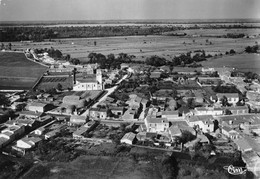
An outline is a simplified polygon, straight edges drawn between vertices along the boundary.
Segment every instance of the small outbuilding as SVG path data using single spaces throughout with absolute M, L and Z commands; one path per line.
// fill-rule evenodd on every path
M 136 139 L 136 134 L 135 134 L 131 132 L 127 133 L 126 133 L 120 141 L 122 143 L 128 144 L 131 145 L 133 144 L 135 139 Z

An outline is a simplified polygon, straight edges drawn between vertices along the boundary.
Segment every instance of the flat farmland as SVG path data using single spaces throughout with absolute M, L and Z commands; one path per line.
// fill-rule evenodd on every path
M 48 48 L 53 47 L 60 50 L 65 54 L 71 54 L 71 58 L 78 58 L 83 61 L 88 59 L 87 57 L 90 52 L 101 53 L 105 55 L 112 53 L 116 54 L 125 53 L 136 56 L 138 60 L 143 60 L 147 57 L 154 55 L 165 57 L 167 59 L 172 59 L 176 55 L 190 51 L 201 50 L 205 50 L 209 54 L 224 53 L 233 49 L 238 52 L 244 51 L 245 47 L 249 45 L 254 45 L 256 41 L 259 41 L 259 38 L 247 38 L 233 39 L 227 38 L 205 37 L 190 37 L 168 36 L 159 35 L 157 36 L 132 36 L 104 37 L 96 38 L 56 39 L 51 42 L 16 42 L 12 43 L 14 49 L 39 48 Z M 211 35 L 233 33 L 244 33 L 250 35 L 256 35 L 260 33 L 259 29 L 211 29 L 195 29 L 197 30 L 177 31 L 173 32 L 184 32 L 190 35 L 199 35 L 204 34 Z M 206 43 L 207 38 L 210 41 Z M 95 41 L 97 45 L 93 45 Z M 211 42 L 211 45 L 208 43 Z
M 227 56 L 221 58 L 211 59 L 200 63 L 204 66 L 207 67 L 223 67 L 223 66 L 235 68 L 241 70 L 239 71 L 248 72 L 250 71 L 253 72 L 260 74 L 260 54 L 237 54 L 239 55 Z
M 22 90 L 25 89 L 30 89 L 35 83 L 40 76 L 45 72 L 46 68 L 46 67 L 43 66 L 33 62 L 27 59 L 23 53 L 13 52 L 0 52 L 0 89 L 9 89 L 13 90 L 18 89 Z
M 82 156 L 73 161 L 69 163 L 50 163 L 46 166 L 39 166 L 34 168 L 29 172 L 22 178 L 31 179 L 39 178 L 37 179 L 46 178 L 54 179 L 58 178 L 69 179 L 73 178 L 82 179 L 86 178 L 97 179 L 141 179 L 139 178 L 146 179 L 158 179 L 162 178 L 158 165 L 158 163 L 150 162 L 136 162 L 131 159 L 122 157 L 110 157 Z

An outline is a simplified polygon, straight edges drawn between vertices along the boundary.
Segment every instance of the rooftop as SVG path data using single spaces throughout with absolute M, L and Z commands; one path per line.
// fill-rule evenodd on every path
M 169 121 L 165 118 L 156 118 L 148 117 L 147 120 L 148 123 L 169 123 Z

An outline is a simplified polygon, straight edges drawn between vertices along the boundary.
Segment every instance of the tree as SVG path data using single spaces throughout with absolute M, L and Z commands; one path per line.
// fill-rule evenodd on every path
M 4 106 L 5 107 L 9 105 L 10 105 L 10 101 L 4 94 L 0 94 L 0 106 Z
M 235 54 L 236 53 L 234 49 L 231 49 L 229 53 L 231 54 Z
M 181 137 L 179 138 L 179 142 L 182 143 L 186 143 L 195 139 L 197 137 L 195 136 L 190 132 L 185 130 L 184 132 L 183 130 Z
M 8 49 L 11 50 L 12 48 L 12 44 L 10 43 L 8 43 Z
M 195 107 L 195 102 L 194 98 L 189 98 L 187 101 L 187 107 L 190 109 L 194 109 Z
M 226 96 L 224 96 L 220 99 L 221 101 L 222 106 L 230 106 L 228 102 L 228 100 Z
M 167 156 L 163 158 L 162 163 L 162 178 L 164 179 L 168 179 L 175 178 L 178 174 L 178 164 L 176 160 L 172 154 L 171 156 Z
M 62 91 L 62 86 L 59 82 L 57 85 L 57 88 L 55 88 L 59 91 Z
M 4 43 L 1 43 L 1 50 L 5 49 L 5 47 Z

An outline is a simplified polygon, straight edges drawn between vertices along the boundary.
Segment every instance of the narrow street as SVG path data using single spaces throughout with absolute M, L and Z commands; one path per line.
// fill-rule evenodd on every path
M 116 83 L 116 86 L 106 89 L 107 93 L 103 96 L 92 106 L 91 107 L 95 108 L 103 101 L 111 94 L 115 91 L 121 82 L 126 79 L 129 75 L 129 74 L 125 75 Z M 89 109 L 88 109 L 82 114 L 80 115 L 82 116 L 87 116 L 89 113 Z

